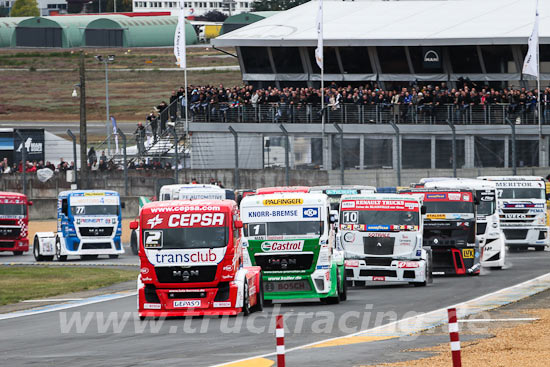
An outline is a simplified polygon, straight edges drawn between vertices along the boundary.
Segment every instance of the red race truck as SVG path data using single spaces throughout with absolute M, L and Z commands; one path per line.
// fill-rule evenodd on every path
M 28 201 L 26 196 L 20 193 L 8 192 L 0 192 L 0 251 L 11 251 L 16 255 L 20 255 L 29 250 L 28 231 L 28 206 L 32 205 L 32 202 Z
M 260 267 L 243 267 L 241 239 L 242 226 L 237 205 L 233 200 L 206 200 L 196 200 L 151 202 L 143 206 L 140 212 L 139 222 L 131 222 L 131 228 L 135 229 L 140 228 L 139 241 L 140 274 L 138 278 L 138 312 L 141 319 L 146 317 L 218 315 L 235 315 L 242 312 L 246 315 L 253 311 L 263 310 L 263 292 Z

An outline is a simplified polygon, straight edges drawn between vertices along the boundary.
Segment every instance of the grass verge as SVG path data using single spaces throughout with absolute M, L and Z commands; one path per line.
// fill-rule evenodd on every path
M 30 299 L 39 299 L 68 293 L 95 289 L 130 280 L 135 280 L 137 275 L 137 271 L 105 268 L 39 267 L 0 267 L 0 305 L 4 305 Z

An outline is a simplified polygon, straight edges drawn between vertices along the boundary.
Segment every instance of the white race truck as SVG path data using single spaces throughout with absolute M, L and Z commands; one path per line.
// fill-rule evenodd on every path
M 345 250 L 346 279 L 354 285 L 359 286 L 365 285 L 367 281 L 380 282 L 408 282 L 417 286 L 425 286 L 432 282 L 431 257 L 431 250 L 423 248 L 423 224 L 422 215 L 424 211 L 421 197 L 416 195 L 384 194 L 372 194 L 368 195 L 355 195 L 343 196 L 340 204 L 338 240 L 342 243 Z
M 477 208 L 476 217 L 477 235 L 481 252 L 481 265 L 488 268 L 501 269 L 505 264 L 506 251 L 505 244 L 505 237 L 500 225 L 499 215 L 497 210 L 498 202 L 498 196 L 496 190 L 496 184 L 490 181 L 471 179 L 456 178 L 446 180 L 427 182 L 425 184 L 425 188 L 444 189 L 459 189 L 474 190 L 476 196 Z
M 512 250 L 516 250 L 522 248 L 534 247 L 537 251 L 543 251 L 549 243 L 547 220 L 547 211 L 545 182 L 542 177 L 532 176 L 485 176 L 477 178 L 480 179 L 495 182 L 499 198 L 499 207 L 500 221 L 506 240 L 506 245 Z

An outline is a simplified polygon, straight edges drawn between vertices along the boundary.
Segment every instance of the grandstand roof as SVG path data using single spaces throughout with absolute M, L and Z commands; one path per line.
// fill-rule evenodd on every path
M 409 2 L 395 1 L 386 2 L 356 1 L 352 2 L 328 1 L 324 2 L 324 46 L 394 46 L 398 45 L 419 46 L 452 45 L 517 44 L 525 44 L 532 30 L 535 12 L 536 0 L 451 0 L 447 1 L 413 1 Z M 215 46 L 315 46 L 317 38 L 316 27 L 317 1 L 311 1 L 216 38 L 213 42 Z M 541 43 L 550 43 L 550 1 L 541 1 L 539 6 Z

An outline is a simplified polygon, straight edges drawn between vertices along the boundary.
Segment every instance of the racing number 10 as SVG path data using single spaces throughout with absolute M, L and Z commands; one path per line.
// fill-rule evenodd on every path
M 343 222 L 346 223 L 357 223 L 358 219 L 358 212 L 356 211 L 344 211 L 343 214 Z

